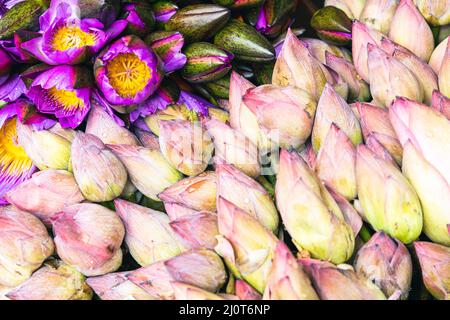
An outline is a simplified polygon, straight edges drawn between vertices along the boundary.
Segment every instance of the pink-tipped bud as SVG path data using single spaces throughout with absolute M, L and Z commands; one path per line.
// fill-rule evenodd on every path
M 174 291 L 175 300 L 226 300 L 221 296 L 202 289 L 185 283 L 179 282 L 173 281 L 175 282 L 171 282 L 172 287 Z
M 181 204 L 180 204 L 173 202 L 164 202 L 164 207 L 166 212 L 169 217 L 170 221 L 173 221 L 181 217 L 192 215 L 199 213 L 200 211 L 195 210 L 187 207 Z
M 246 282 L 243 280 L 239 280 L 239 279 L 235 281 L 235 293 L 237 297 L 241 300 L 261 300 L 262 298 L 260 294 L 252 287 Z
M 363 10 L 359 19 L 361 22 L 366 24 L 367 26 L 384 34 L 388 34 L 392 20 L 398 5 L 399 0 L 367 0 Z
M 448 41 L 443 61 L 441 67 L 439 71 L 439 88 L 442 94 L 443 94 L 449 98 L 450 98 L 450 41 Z
M 432 107 L 436 110 L 443 114 L 446 118 L 450 120 L 450 98 L 448 98 L 443 95 L 438 91 L 437 90 L 433 92 L 432 101 Z
M 146 148 L 153 150 L 160 150 L 159 137 L 152 133 L 153 132 L 146 131 L 139 129 L 135 129 L 136 136 L 137 136 L 141 144 Z
M 450 37 L 447 36 L 444 40 L 439 43 L 434 50 L 430 58 L 429 63 L 430 66 L 436 74 L 439 74 L 439 72 L 443 63 L 447 47 Z
M 217 220 L 217 216 L 215 213 L 205 212 L 199 212 L 194 214 L 182 216 L 170 222 L 170 226 L 174 232 L 180 239 L 184 246 L 191 249 L 196 249 L 205 248 L 213 250 L 217 243 L 216 236 L 219 235 Z

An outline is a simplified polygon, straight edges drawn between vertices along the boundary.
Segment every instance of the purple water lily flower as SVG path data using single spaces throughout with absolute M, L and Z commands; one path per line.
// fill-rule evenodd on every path
M 210 107 L 214 107 L 215 106 L 206 100 L 196 95 L 186 91 L 181 91 L 180 96 L 180 98 L 177 104 L 185 104 L 188 109 L 194 111 L 199 115 L 205 117 L 209 115 L 208 111 Z
M 22 48 L 26 50 L 39 60 L 51 65 L 70 64 L 72 65 L 81 63 L 102 49 L 106 43 L 118 36 L 125 28 L 128 23 L 124 20 L 119 20 L 115 22 L 105 31 L 104 26 L 99 20 L 90 18 L 84 19 L 80 19 L 80 11 L 76 0 L 52 0 L 49 9 L 39 19 L 40 24 L 41 36 L 32 39 L 23 43 Z
M 162 79 L 162 75 L 159 69 L 159 62 L 158 58 L 152 49 L 147 46 L 141 39 L 133 35 L 129 35 L 121 38 L 112 43 L 109 47 L 102 51 L 95 61 L 94 68 L 94 72 L 96 83 L 106 99 L 113 105 L 129 105 L 142 103 L 156 91 L 160 84 Z
M 164 70 L 167 75 L 182 68 L 186 64 L 187 60 L 186 56 L 181 51 L 184 45 L 184 39 L 181 33 L 177 32 L 161 31 L 150 34 L 146 39 L 146 42 L 156 53 L 162 61 Z
M 80 66 L 72 66 L 62 65 L 48 68 L 37 75 L 33 81 L 28 91 L 27 95 L 41 113 L 52 114 L 58 119 L 63 128 L 76 128 L 84 119 L 90 109 L 90 100 L 92 89 L 92 78 L 88 69 Z
M 143 37 L 147 34 L 153 29 L 155 22 L 154 14 L 150 7 L 147 3 L 143 2 L 139 2 L 135 3 L 127 3 L 123 5 L 124 17 L 128 23 L 127 29 L 127 33 L 131 33 Z
M 13 39 L 4 40 L 0 41 L 0 47 L 7 52 L 12 58 L 15 62 L 20 63 L 32 63 L 38 61 L 32 55 L 22 48 L 22 43 L 41 36 L 41 33 L 24 30 L 19 30 L 14 33 Z

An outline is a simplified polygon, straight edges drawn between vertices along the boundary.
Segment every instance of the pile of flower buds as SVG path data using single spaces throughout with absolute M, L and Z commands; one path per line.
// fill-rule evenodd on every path
M 355 300 L 450 299 L 450 0 L 326 0 L 323 9 L 306 0 L 119 1 L 109 0 L 0 0 L 0 299 L 23 300 L 130 300 L 180 299 L 211 300 Z M 292 27 L 297 9 L 314 11 L 310 24 L 320 39 L 304 37 Z

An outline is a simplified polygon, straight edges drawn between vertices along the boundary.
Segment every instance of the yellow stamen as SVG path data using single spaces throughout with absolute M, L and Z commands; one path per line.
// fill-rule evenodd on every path
M 135 54 L 128 53 L 118 55 L 108 63 L 107 70 L 107 75 L 112 86 L 121 97 L 134 97 L 139 92 L 143 90 L 150 80 L 152 75 L 152 71 L 145 62 L 139 59 Z
M 79 27 L 71 26 L 67 26 L 58 29 L 53 35 L 52 44 L 53 49 L 59 51 L 65 51 L 72 48 L 81 48 L 87 46 L 94 46 L 96 38 L 95 34 L 82 31 Z
M 54 100 L 66 110 L 68 111 L 76 109 L 81 109 L 85 106 L 83 100 L 78 97 L 75 92 L 66 90 L 60 90 L 53 87 L 53 88 L 49 89 L 49 96 Z
M 32 166 L 32 161 L 27 155 L 24 149 L 17 143 L 16 119 L 14 118 L 5 123 L 1 129 L 0 127 L 0 163 L 2 174 L 15 175 L 19 175 L 29 170 Z

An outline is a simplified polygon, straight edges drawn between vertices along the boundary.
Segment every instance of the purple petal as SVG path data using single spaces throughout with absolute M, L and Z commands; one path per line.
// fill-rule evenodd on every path
M 99 106 L 111 116 L 118 125 L 124 127 L 125 125 L 124 121 L 115 114 L 113 109 L 109 103 L 97 89 L 95 89 L 92 96 L 95 101 Z
M 143 103 L 139 104 L 138 108 L 134 110 L 130 113 L 130 121 L 132 122 L 136 121 L 140 117 L 145 117 L 152 114 L 156 113 L 157 110 L 163 110 L 167 108 L 167 106 L 173 103 L 170 98 L 167 97 L 162 90 L 157 90 L 157 92 Z
M 9 76 L 7 80 L 3 82 L 0 86 L 0 101 L 2 100 L 8 102 L 14 101 L 27 91 L 26 86 L 19 74 L 13 74 Z
M 192 94 L 185 91 L 181 91 L 180 96 L 180 100 L 179 98 L 178 104 L 185 104 L 187 108 L 196 112 L 202 115 L 203 116 L 208 116 L 208 109 L 211 107 L 215 107 L 212 104 L 204 99 Z

